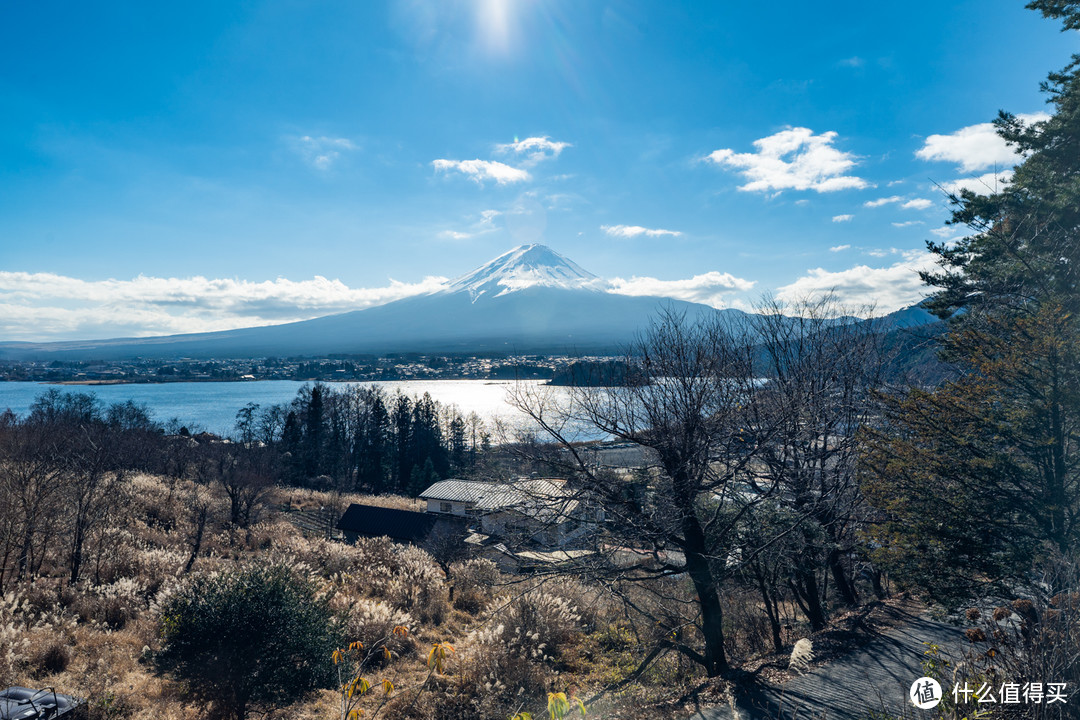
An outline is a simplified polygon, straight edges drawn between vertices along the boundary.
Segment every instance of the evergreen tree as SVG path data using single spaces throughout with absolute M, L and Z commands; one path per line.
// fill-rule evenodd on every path
M 448 454 L 443 439 L 438 417 L 438 407 L 427 392 L 413 404 L 411 443 L 410 452 L 414 464 L 423 464 L 428 458 L 432 461 L 435 473 L 440 477 L 447 476 L 449 467 Z
M 447 446 L 451 465 L 456 469 L 463 469 L 470 465 L 469 461 L 465 422 L 459 414 L 455 413 L 449 425 L 449 429 Z
M 356 442 L 357 442 L 358 485 L 362 488 L 375 493 L 381 493 L 387 491 L 386 478 L 390 418 L 380 394 L 372 394 L 367 400 L 362 422 L 357 428 Z
M 940 260 L 941 271 L 923 274 L 926 281 L 939 289 L 928 307 L 951 322 L 942 353 L 962 371 L 961 377 L 932 391 L 916 391 L 891 403 L 887 427 L 871 436 L 865 460 L 866 488 L 882 513 L 876 531 L 880 557 L 890 563 L 895 576 L 952 603 L 976 592 L 985 582 L 1030 583 L 1035 568 L 1080 547 L 1080 266 L 1080 56 L 1061 72 L 1051 74 L 1043 87 L 1055 111 L 1049 120 L 1028 124 L 1004 111 L 996 121 L 999 134 L 1026 156 L 1002 191 L 983 196 L 966 190 L 954 197 L 953 223 L 969 226 L 973 234 L 954 244 L 929 244 Z M 1062 0 L 1039 0 L 1027 6 L 1064 21 L 1066 28 L 1080 27 L 1080 3 Z
M 325 430 L 324 419 L 323 387 L 317 383 L 311 388 L 304 416 L 304 422 L 302 448 L 302 459 L 305 478 L 310 479 L 323 473 L 323 455 Z
M 424 460 L 423 465 L 418 464 L 414 465 L 411 475 L 408 490 L 410 496 L 417 496 L 439 479 L 435 472 L 433 460 L 429 457 Z
M 399 395 L 395 398 L 391 419 L 393 434 L 393 443 L 394 459 L 392 479 L 392 484 L 396 492 L 405 492 L 411 477 L 412 468 L 415 463 L 411 454 L 412 440 L 412 403 L 409 398 L 403 395 Z

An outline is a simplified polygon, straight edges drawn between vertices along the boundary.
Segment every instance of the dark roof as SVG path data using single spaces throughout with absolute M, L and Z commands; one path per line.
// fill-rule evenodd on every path
M 83 704 L 81 700 L 68 695 L 59 694 L 51 690 L 34 690 L 24 687 L 12 686 L 0 692 L 0 720 L 33 720 L 74 716 L 75 709 Z
M 337 529 L 370 537 L 387 536 L 394 540 L 416 542 L 424 540 L 437 524 L 454 523 L 464 525 L 464 519 L 450 518 L 432 513 L 410 511 L 357 504 L 351 504 L 337 525 Z

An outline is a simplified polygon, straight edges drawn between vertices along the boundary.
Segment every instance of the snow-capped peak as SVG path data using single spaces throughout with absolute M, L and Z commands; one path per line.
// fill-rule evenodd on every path
M 441 293 L 453 293 L 468 292 L 474 302 L 482 296 L 494 297 L 536 286 L 569 289 L 599 289 L 600 279 L 560 254 L 541 244 L 522 245 L 499 256 L 480 267 L 453 280 Z

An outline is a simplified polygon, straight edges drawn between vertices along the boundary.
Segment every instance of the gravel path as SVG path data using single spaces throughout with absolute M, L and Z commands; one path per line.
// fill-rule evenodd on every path
M 760 683 L 744 690 L 737 701 L 738 715 L 725 707 L 704 708 L 690 716 L 690 720 L 870 720 L 873 713 L 916 718 L 923 713 L 909 704 L 908 695 L 911 684 L 924 674 L 921 666 L 927 641 L 942 647 L 942 655 L 956 659 L 963 647 L 964 637 L 961 629 L 920 616 L 903 614 L 901 626 L 879 632 L 862 647 L 781 686 Z

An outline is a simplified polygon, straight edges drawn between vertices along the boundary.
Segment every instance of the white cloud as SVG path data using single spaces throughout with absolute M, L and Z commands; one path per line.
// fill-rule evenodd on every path
M 933 201 L 923 198 L 918 198 L 902 203 L 901 207 L 905 209 L 909 209 L 924 210 L 934 205 Z
M 952 246 L 957 242 L 969 234 L 963 226 L 948 226 L 940 228 L 932 229 L 930 232 L 943 240 L 943 244 L 948 247 Z
M 231 329 L 256 325 L 276 324 L 369 307 L 440 288 L 447 279 L 430 276 L 417 283 L 404 283 L 392 280 L 383 288 L 350 288 L 340 281 L 319 276 L 299 282 L 286 279 L 258 282 L 226 278 L 165 278 L 141 276 L 128 280 L 87 281 L 55 274 L 0 271 L 0 337 L 9 340 L 31 340 L 141 336 Z
M 757 151 L 753 153 L 736 153 L 730 149 L 718 149 L 705 158 L 718 165 L 736 168 L 749 182 L 738 189 L 745 191 L 813 190 L 820 193 L 849 189 L 861 189 L 869 186 L 868 182 L 858 177 L 844 174 L 857 163 L 854 154 L 841 151 L 832 146 L 838 134 L 832 131 L 816 135 L 809 128 L 790 128 L 773 135 L 753 141 Z
M 854 216 L 851 214 L 840 214 L 832 217 L 832 222 L 837 223 L 848 222 L 852 220 Z
M 960 172 L 973 172 L 999 166 L 1010 167 L 1018 163 L 1023 158 L 997 134 L 995 126 L 991 123 L 981 123 L 965 127 L 946 135 L 936 134 L 928 136 L 923 147 L 915 153 L 917 158 L 928 161 L 943 161 L 956 163 Z M 1046 120 L 1050 117 L 1045 113 L 1018 115 L 1018 118 L 1029 124 Z
M 323 136 L 315 137 L 306 135 L 296 139 L 296 147 L 302 158 L 310 165 L 319 170 L 328 170 L 340 157 L 342 152 L 360 149 L 348 138 L 338 138 Z
M 966 189 L 978 195 L 988 195 L 1002 190 L 1004 185 L 1010 181 L 1014 173 L 1011 169 L 998 173 L 989 173 L 976 177 L 964 178 L 942 184 L 941 189 L 948 194 L 959 195 L 961 191 Z
M 736 277 L 730 274 L 713 271 L 687 279 L 667 281 L 649 277 L 614 278 L 609 281 L 608 292 L 621 295 L 666 297 L 705 304 L 719 308 L 727 307 L 726 297 L 734 293 L 748 291 L 754 286 L 755 282 Z
M 779 299 L 790 302 L 834 292 L 841 304 L 847 307 L 872 307 L 876 313 L 886 313 L 911 305 L 925 298 L 931 291 L 919 278 L 918 271 L 934 269 L 934 256 L 924 250 L 905 253 L 902 260 L 888 267 L 877 268 L 861 265 L 832 273 L 821 268 L 812 269 L 794 282 L 779 289 L 777 295 Z
M 468 239 L 474 237 L 476 233 L 465 232 L 450 230 L 444 230 L 439 233 L 438 237 L 445 239 L 457 240 Z
M 851 248 L 851 244 L 843 244 L 839 245 L 828 248 L 830 252 L 839 252 L 847 250 Z
M 457 171 L 464 174 L 480 184 L 485 180 L 493 180 L 499 184 L 503 184 L 527 181 L 531 179 L 531 175 L 524 169 L 516 168 L 497 161 L 487 161 L 478 159 L 461 161 L 445 159 L 436 159 L 432 163 L 435 170 L 444 172 Z
M 478 217 L 474 216 L 474 220 L 467 231 L 445 230 L 438 233 L 438 237 L 443 239 L 460 240 L 467 239 L 493 232 L 498 229 L 494 222 L 496 218 L 503 214 L 502 212 L 494 209 L 488 209 L 480 212 Z
M 645 235 L 649 237 L 668 236 L 681 236 L 683 232 L 660 229 L 652 229 L 639 226 L 618 225 L 610 226 L 604 225 L 599 228 L 612 237 L 631 238 L 641 235 Z
M 864 202 L 864 207 L 873 208 L 899 202 L 904 199 L 900 196 L 895 195 L 893 196 L 880 198 L 876 200 Z
M 890 223 L 895 227 L 899 228 L 908 227 L 916 225 L 921 225 L 926 224 L 922 221 L 907 221 L 903 222 L 896 222 Z
M 524 155 L 527 166 L 531 167 L 544 160 L 557 158 L 566 147 L 573 147 L 569 142 L 553 141 L 547 136 L 525 138 L 521 140 L 516 140 L 512 143 L 496 145 L 496 152 L 503 154 Z

